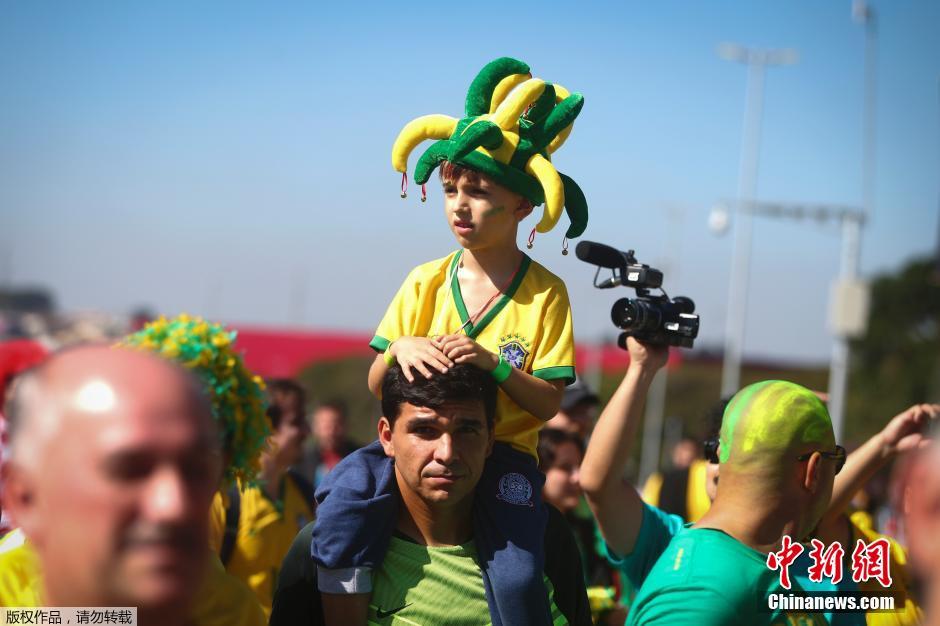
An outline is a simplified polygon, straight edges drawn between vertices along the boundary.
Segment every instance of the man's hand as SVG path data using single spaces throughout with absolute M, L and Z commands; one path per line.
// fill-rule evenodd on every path
M 828 533 L 831 537 L 841 526 L 840 519 L 853 497 L 878 470 L 895 455 L 915 450 L 929 443 L 925 434 L 931 420 L 937 419 L 940 414 L 940 404 L 919 404 L 913 406 L 891 419 L 885 427 L 849 455 L 844 466 L 835 479 L 829 507 L 817 528 L 821 535 Z
M 892 455 L 915 450 L 928 444 L 925 433 L 931 420 L 937 419 L 940 414 L 940 404 L 917 404 L 894 417 L 881 431 L 882 449 L 884 455 Z
M 414 376 L 412 369 L 416 370 L 429 379 L 433 376 L 429 367 L 437 370 L 442 373 L 446 373 L 455 363 L 447 357 L 433 340 L 421 337 L 400 337 L 390 345 L 389 350 L 401 367 L 406 379 L 410 382 L 414 382 Z
M 465 334 L 458 333 L 433 339 L 433 343 L 445 357 L 456 363 L 469 363 L 485 371 L 489 372 L 495 369 L 499 362 L 499 357 L 486 349 Z
M 669 351 L 668 346 L 658 345 L 653 345 L 640 342 L 632 337 L 627 337 L 627 347 L 630 357 L 630 367 L 637 367 L 655 372 L 664 366 L 668 360 Z

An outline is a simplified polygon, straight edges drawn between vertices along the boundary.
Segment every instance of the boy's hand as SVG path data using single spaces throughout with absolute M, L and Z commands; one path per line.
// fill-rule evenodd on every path
M 446 357 L 456 363 L 469 363 L 487 372 L 494 370 L 499 362 L 499 357 L 490 352 L 462 332 L 433 339 L 434 343 Z
M 400 337 L 391 344 L 389 350 L 401 367 L 406 379 L 410 382 L 414 382 L 413 368 L 429 379 L 433 375 L 428 366 L 442 373 L 446 373 L 450 367 L 454 365 L 453 361 L 449 359 L 431 339 L 422 337 Z

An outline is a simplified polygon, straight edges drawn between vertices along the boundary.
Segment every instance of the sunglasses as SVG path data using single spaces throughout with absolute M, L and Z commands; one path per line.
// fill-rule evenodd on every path
M 836 468 L 835 472 L 837 475 L 844 465 L 847 457 L 846 451 L 841 445 L 836 445 L 836 450 L 833 452 L 816 451 L 823 457 L 836 461 Z M 810 452 L 797 457 L 797 461 L 806 461 L 812 456 L 813 452 Z
M 703 442 L 704 456 L 709 463 L 718 464 L 719 462 L 718 454 L 719 438 L 716 436 L 708 439 Z
M 709 463 L 718 464 L 719 462 L 718 453 L 719 437 L 711 437 L 703 442 L 704 457 Z M 836 461 L 836 475 L 841 470 L 845 463 L 847 455 L 846 451 L 842 446 L 836 445 L 836 452 L 819 452 L 821 456 Z M 796 459 L 799 461 L 807 461 L 811 456 L 813 452 L 802 455 Z

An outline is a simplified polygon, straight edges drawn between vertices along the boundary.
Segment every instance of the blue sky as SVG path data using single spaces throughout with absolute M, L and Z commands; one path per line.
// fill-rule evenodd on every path
M 667 289 L 696 299 L 702 319 L 702 343 L 718 344 L 723 337 L 732 237 L 714 237 L 706 227 L 709 210 L 736 192 L 747 70 L 716 55 L 720 42 L 799 50 L 799 64 L 767 70 L 758 197 L 764 200 L 861 204 L 863 34 L 845 1 L 534 3 L 509 12 L 505 3 L 481 2 L 446 14 L 447 3 L 44 3 L 6 3 L 0 22 L 0 281 L 52 286 L 63 308 L 125 312 L 142 303 L 171 314 L 183 310 L 229 321 L 371 331 L 409 268 L 455 247 L 442 216 L 440 190 L 431 184 L 428 204 L 398 198 L 399 177 L 389 165 L 390 145 L 405 121 L 433 111 L 460 116 L 467 85 L 481 66 L 496 56 L 515 56 L 529 62 L 535 75 L 583 93 L 587 101 L 570 140 L 554 159 L 557 166 L 577 180 L 587 195 L 592 217 L 584 237 L 635 250 L 642 261 L 665 265 Z M 936 246 L 940 161 L 940 3 L 905 1 L 872 3 L 879 16 L 876 211 L 862 238 L 862 270 L 867 275 L 893 269 Z M 831 349 L 826 320 L 829 283 L 838 272 L 840 233 L 836 226 L 755 220 L 746 355 L 825 361 Z M 564 278 L 572 296 L 577 337 L 586 341 L 614 335 L 607 313 L 614 293 L 593 291 L 591 268 L 559 253 L 563 229 L 538 238 L 532 256 Z

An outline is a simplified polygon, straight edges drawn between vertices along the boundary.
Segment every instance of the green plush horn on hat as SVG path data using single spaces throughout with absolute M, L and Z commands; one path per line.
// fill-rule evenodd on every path
M 571 94 L 562 86 L 531 77 L 528 64 L 504 56 L 487 64 L 470 84 L 465 105 L 465 117 L 459 120 L 445 115 L 429 115 L 418 118 L 407 124 L 397 137 L 392 150 L 392 165 L 398 171 L 406 175 L 409 154 L 426 139 L 437 139 L 419 158 L 415 168 L 414 181 L 419 184 L 426 183 L 434 169 L 445 160 L 477 170 L 526 198 L 534 205 L 545 203 L 545 211 L 535 230 L 545 234 L 555 226 L 564 208 L 572 222 L 565 236 L 571 238 L 581 235 L 587 226 L 588 212 L 585 196 L 572 178 L 559 173 L 551 162 L 551 155 L 565 142 L 585 101 L 579 93 Z

